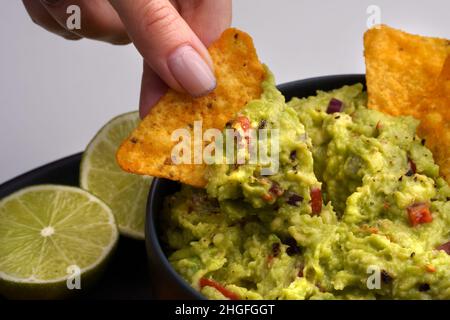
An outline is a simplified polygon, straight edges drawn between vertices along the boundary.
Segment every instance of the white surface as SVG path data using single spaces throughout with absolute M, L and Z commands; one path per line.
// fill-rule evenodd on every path
M 35 26 L 28 17 L 20 1 L 3 0 L 0 12 L 0 37 L 1 41 L 0 64 L 0 183 L 39 165 L 82 150 L 100 127 L 113 116 L 134 109 L 138 101 L 141 61 L 133 46 L 119 47 L 87 40 L 72 42 L 56 37 Z M 319 75 L 364 72 L 364 62 L 362 54 L 362 35 L 366 28 L 367 6 L 374 4 L 380 6 L 382 22 L 415 33 L 450 38 L 450 0 L 376 0 L 372 1 L 360 0 L 235 0 L 233 25 L 243 29 L 253 36 L 261 59 L 271 67 L 279 83 Z

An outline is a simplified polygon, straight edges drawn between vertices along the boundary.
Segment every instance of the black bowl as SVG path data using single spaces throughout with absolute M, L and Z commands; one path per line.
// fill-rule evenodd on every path
M 201 294 L 190 286 L 171 266 L 164 252 L 159 239 L 158 216 L 162 210 L 164 198 L 180 189 L 180 184 L 169 180 L 156 178 L 153 182 L 150 191 L 147 206 L 146 226 L 145 230 L 146 236 L 146 247 L 149 260 L 150 277 L 153 291 L 156 297 L 160 299 L 206 299 Z M 293 97 L 307 97 L 315 94 L 317 90 L 322 90 L 326 91 L 357 83 L 365 83 L 365 76 L 356 74 L 354 75 L 341 75 L 327 76 L 296 81 L 283 84 L 278 86 L 279 90 L 283 93 L 287 101 Z

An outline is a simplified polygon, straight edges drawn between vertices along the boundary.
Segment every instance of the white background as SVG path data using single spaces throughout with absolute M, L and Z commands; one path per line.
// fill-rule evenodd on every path
M 117 47 L 88 40 L 74 42 L 66 41 L 44 31 L 32 23 L 19 0 L 1 0 L 0 17 L 0 183 L 37 166 L 82 150 L 100 127 L 113 116 L 136 108 L 138 101 L 141 61 L 133 46 Z M 415 33 L 450 38 L 450 0 L 372 0 L 234 0 L 233 25 L 247 31 L 253 36 L 261 59 L 271 67 L 279 83 L 320 75 L 364 72 L 362 37 L 366 27 L 368 5 L 375 4 L 381 8 L 382 22 Z

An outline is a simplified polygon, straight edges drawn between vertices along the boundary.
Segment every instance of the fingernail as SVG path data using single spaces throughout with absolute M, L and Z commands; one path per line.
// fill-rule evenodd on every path
M 195 49 L 188 45 L 183 45 L 175 50 L 168 58 L 168 66 L 172 74 L 181 86 L 189 93 L 194 96 L 202 96 L 212 91 L 216 86 L 216 82 L 214 74 L 206 62 L 202 58 Z

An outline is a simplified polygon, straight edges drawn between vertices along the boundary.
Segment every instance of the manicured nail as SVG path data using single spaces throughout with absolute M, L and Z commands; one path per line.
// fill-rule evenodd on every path
M 209 66 L 202 58 L 195 49 L 188 45 L 183 45 L 175 50 L 168 58 L 168 66 L 172 74 L 181 86 L 189 93 L 194 96 L 202 96 L 212 91 L 216 86 L 216 81 L 213 73 Z

